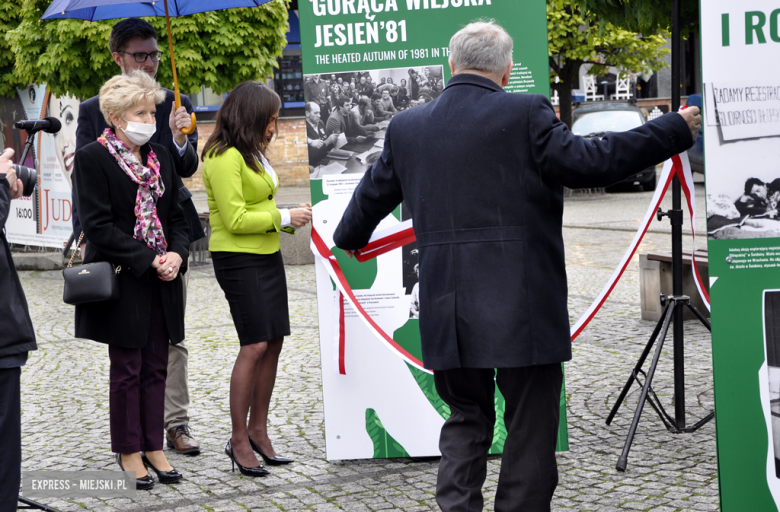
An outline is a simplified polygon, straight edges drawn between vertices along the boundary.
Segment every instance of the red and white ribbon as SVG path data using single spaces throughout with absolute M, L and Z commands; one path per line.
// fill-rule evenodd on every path
M 637 232 L 618 266 L 595 300 L 571 329 L 571 340 L 575 339 L 589 323 L 603 305 L 625 270 L 654 218 L 664 196 L 675 175 L 679 177 L 686 198 L 691 220 L 693 237 L 695 242 L 695 197 L 693 180 L 687 153 L 687 151 L 671 158 L 665 162 L 657 187 L 647 211 Z M 693 258 L 694 279 L 700 294 L 704 302 L 709 310 L 709 299 L 695 263 L 695 247 L 694 245 Z
M 640 227 L 616 269 L 595 300 L 571 329 L 571 337 L 572 341 L 581 333 L 604 304 L 626 269 L 654 218 L 664 196 L 675 175 L 680 179 L 691 219 L 692 235 L 695 244 L 695 201 L 694 184 L 687 152 L 675 156 L 665 162 L 657 187 Z M 323 264 L 339 290 L 338 319 L 337 317 L 338 332 L 334 332 L 334 368 L 338 374 L 345 375 L 345 337 L 344 308 L 345 300 L 350 304 L 367 327 L 385 344 L 407 362 L 421 370 L 432 373 L 424 367 L 422 362 L 409 353 L 389 336 L 365 311 L 355 296 L 336 259 L 313 226 L 311 246 L 313 252 Z M 411 219 L 374 233 L 366 247 L 355 253 L 356 259 L 361 263 L 416 241 Z M 696 265 L 694 248 L 692 255 L 694 281 L 706 307 L 710 308 L 709 297 L 703 284 Z
M 344 275 L 337 260 L 314 226 L 312 226 L 311 245 L 312 250 L 322 263 L 342 296 L 340 299 L 339 314 L 338 358 L 334 357 L 336 372 L 340 374 L 346 374 L 344 347 L 345 340 L 344 333 L 344 319 L 343 298 L 350 304 L 364 323 L 381 341 L 409 364 L 421 370 L 432 374 L 433 372 L 425 368 L 423 363 L 394 340 L 370 317 L 359 302 Z
M 346 347 L 345 324 L 344 310 L 345 304 L 344 296 L 339 290 L 338 297 L 338 305 L 334 308 L 335 314 L 335 325 L 338 325 L 338 329 L 334 330 L 334 348 L 333 352 L 334 362 L 334 367 L 339 375 L 346 375 L 345 360 Z
M 363 262 L 395 249 L 416 241 L 416 237 L 413 229 L 412 220 L 410 219 L 374 233 L 365 247 L 355 252 L 354 256 L 358 261 Z
M 692 172 L 687 154 L 686 152 L 679 155 L 682 170 L 678 169 L 677 174 L 680 180 L 682 190 L 686 198 L 691 219 L 691 223 L 693 247 L 692 256 L 694 282 L 703 301 L 708 310 L 711 310 L 710 299 L 706 288 L 703 283 L 696 264 L 695 235 L 696 214 L 695 199 L 695 193 Z

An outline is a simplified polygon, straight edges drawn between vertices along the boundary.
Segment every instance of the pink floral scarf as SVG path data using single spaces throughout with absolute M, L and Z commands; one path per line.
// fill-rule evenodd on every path
M 131 150 L 118 138 L 110 128 L 106 128 L 102 136 L 97 139 L 115 158 L 121 168 L 138 186 L 135 209 L 136 222 L 134 230 L 134 238 L 143 242 L 158 255 L 163 255 L 167 253 L 167 244 L 157 211 L 157 202 L 159 197 L 163 196 L 165 190 L 160 175 L 160 166 L 155 151 L 150 149 L 145 167 L 135 157 Z

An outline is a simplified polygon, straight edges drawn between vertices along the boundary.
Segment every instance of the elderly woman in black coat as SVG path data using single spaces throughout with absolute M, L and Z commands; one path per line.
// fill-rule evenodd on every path
M 155 105 L 164 99 L 165 94 L 153 78 L 140 71 L 111 78 L 100 90 L 100 109 L 110 127 L 97 140 L 83 147 L 75 154 L 74 192 L 87 245 L 84 263 L 108 261 L 117 267 L 120 292 L 118 300 L 89 303 L 77 306 L 75 320 L 76 336 L 108 344 L 110 363 L 110 428 L 112 449 L 122 470 L 136 472 L 138 489 L 149 489 L 155 483 L 145 466 L 156 472 L 161 483 L 173 483 L 183 476 L 170 466 L 162 450 L 165 382 L 167 369 L 168 343 L 180 343 L 184 337 L 183 300 L 180 274 L 185 271 L 188 252 L 188 229 L 173 181 L 174 163 L 165 147 L 147 142 L 155 130 Z

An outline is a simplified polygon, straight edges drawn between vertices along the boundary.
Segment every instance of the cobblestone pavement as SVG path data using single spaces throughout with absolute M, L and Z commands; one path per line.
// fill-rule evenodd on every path
M 294 510 L 437 510 L 433 494 L 438 462 L 403 459 L 327 462 L 325 455 L 314 266 L 287 266 L 292 334 L 286 341 L 270 416 L 270 433 L 278 453 L 296 458 L 291 466 L 272 468 L 272 476 L 253 480 L 232 472 L 223 448 L 230 432 L 227 397 L 230 371 L 238 345 L 227 304 L 217 286 L 210 264 L 192 269 L 186 324 L 190 354 L 191 426 L 203 449 L 201 456 L 189 457 L 167 452 L 171 463 L 186 474 L 182 483 L 156 486 L 151 492 L 139 492 L 135 500 L 41 500 L 64 511 L 101 510 L 190 511 Z M 629 460 L 628 472 L 619 474 L 615 468 L 639 393 L 635 388 L 611 426 L 604 425 L 606 416 L 655 325 L 639 318 L 639 268 L 636 257 L 601 312 L 574 344 L 574 360 L 565 366 L 570 451 L 558 454 L 560 481 L 553 503 L 553 510 L 652 510 L 657 511 L 718 510 L 718 496 L 714 423 L 710 423 L 693 435 L 669 434 L 650 408 L 646 407 Z M 73 338 L 73 310 L 61 302 L 62 280 L 59 272 L 23 272 L 21 278 L 27 293 L 41 348 L 32 355 L 22 374 L 23 412 L 23 470 L 118 470 L 108 444 L 108 362 L 106 346 Z M 621 258 L 652 195 L 648 193 L 625 193 L 594 200 L 567 200 L 566 226 L 564 230 L 570 286 L 570 308 L 573 322 L 589 305 Z M 705 329 L 695 322 L 686 322 L 686 402 L 689 425 L 713 409 L 710 338 Z M 654 384 L 662 401 L 671 409 L 671 333 Z M 640 251 L 670 248 L 667 224 L 655 223 Z M 492 509 L 501 460 L 492 457 L 485 487 L 486 509 Z M 698 184 L 699 206 L 703 207 L 703 187 Z

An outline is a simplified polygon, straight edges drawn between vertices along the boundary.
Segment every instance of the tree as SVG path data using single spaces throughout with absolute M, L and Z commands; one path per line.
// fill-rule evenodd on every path
M 552 88 L 558 92 L 561 120 L 571 127 L 571 113 L 572 87 L 577 81 L 579 70 L 582 64 L 589 63 L 594 64 L 588 73 L 599 75 L 606 73 L 609 67 L 615 67 L 621 70 L 641 71 L 658 70 L 666 65 L 662 58 L 670 51 L 665 48 L 667 33 L 663 32 L 652 35 L 643 35 L 623 29 L 602 20 L 583 9 L 579 0 L 548 0 L 547 7 L 549 49 L 549 58 L 552 78 L 559 77 L 560 82 L 551 84 Z
M 243 81 L 263 79 L 271 73 L 286 42 L 288 0 L 274 0 L 259 7 L 221 10 L 171 19 L 179 86 L 183 93 L 195 93 L 204 85 L 218 94 L 228 91 Z M 116 20 L 93 22 L 77 20 L 59 20 L 39 21 L 51 0 L 23 0 L 19 25 L 5 35 L 16 57 L 14 78 L 17 83 L 47 83 L 53 94 L 86 98 L 96 95 L 103 83 L 120 71 L 111 58 L 108 47 L 109 34 Z M 157 30 L 160 36 L 158 43 L 164 55 L 159 67 L 157 79 L 165 87 L 172 88 L 173 81 L 164 17 L 146 18 Z
M 0 97 L 7 96 L 13 96 L 16 85 L 27 85 L 17 83 L 14 74 L 14 65 L 15 57 L 9 43 L 2 37 L 0 37 Z M 15 2 L 4 2 L 0 4 L 0 34 L 5 34 L 17 26 L 19 22 L 19 5 Z
M 655 33 L 660 30 L 671 30 L 671 18 L 672 0 L 583 0 L 582 6 L 591 13 L 598 16 L 603 20 L 630 31 L 645 33 Z M 683 37 L 698 33 L 699 17 L 699 0 L 680 0 L 681 22 L 681 32 Z

